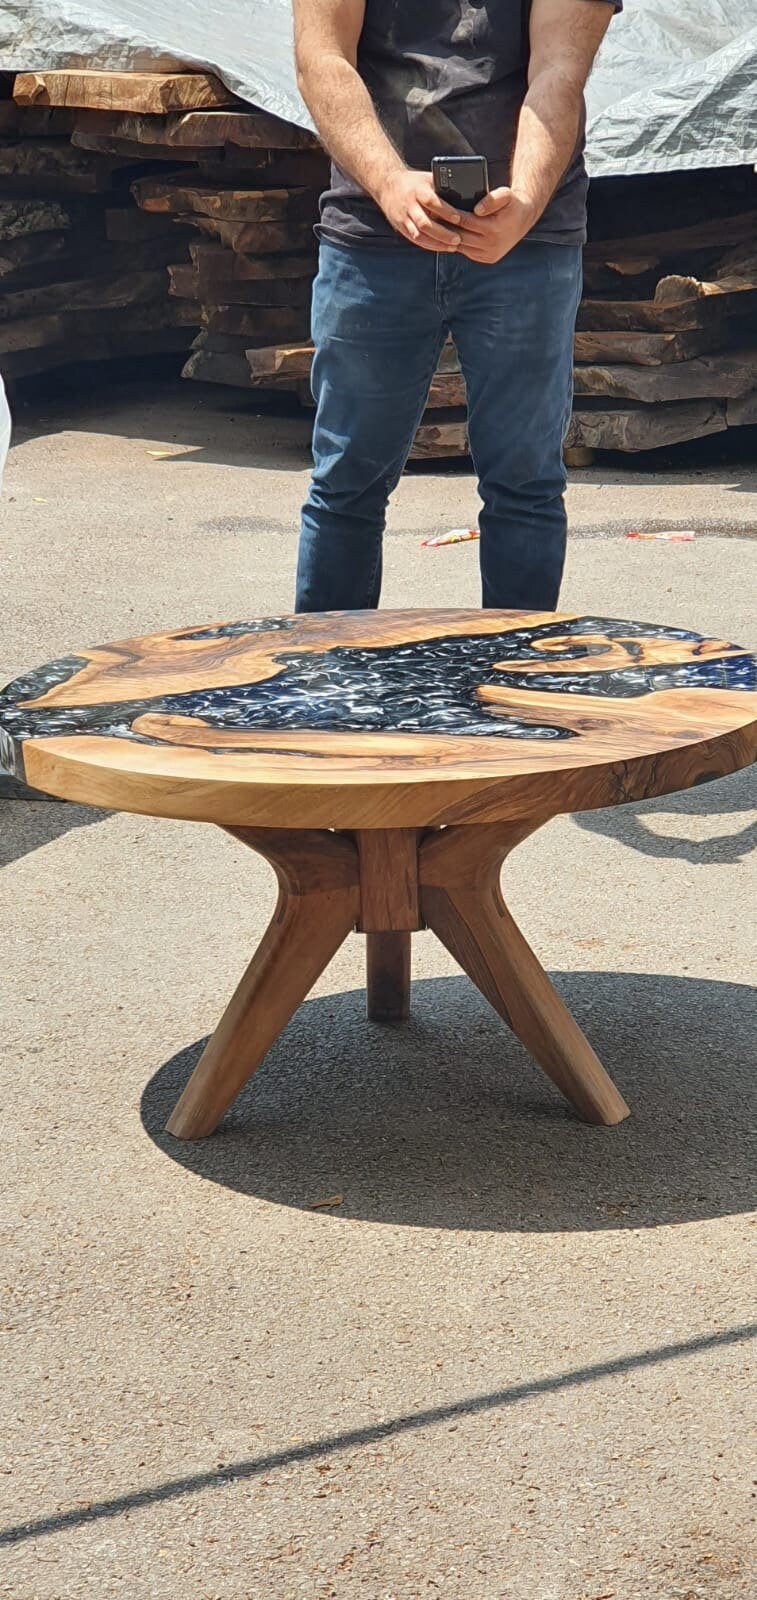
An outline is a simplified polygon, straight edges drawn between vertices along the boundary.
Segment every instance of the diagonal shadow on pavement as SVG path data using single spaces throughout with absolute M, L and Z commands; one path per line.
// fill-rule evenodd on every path
M 181 1477 L 65 1512 L 45 1516 L 0 1530 L 0 1547 L 68 1530 L 209 1489 L 216 1489 L 288 1466 L 381 1442 L 391 1437 L 513 1405 L 539 1395 L 553 1393 L 720 1348 L 741 1344 L 757 1336 L 757 1324 L 750 1324 L 625 1356 L 581 1368 L 392 1418 L 387 1421 L 325 1437 L 256 1458 L 246 1458 L 225 1464 L 222 1468 Z

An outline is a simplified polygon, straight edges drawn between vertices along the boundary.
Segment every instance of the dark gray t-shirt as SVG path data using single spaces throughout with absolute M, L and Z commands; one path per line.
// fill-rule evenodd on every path
M 364 25 L 358 48 L 358 67 L 384 128 L 410 168 L 429 171 L 434 155 L 475 154 L 487 156 L 491 188 L 507 183 L 520 110 L 527 90 L 530 0 L 366 0 Z M 403 247 L 405 243 L 359 184 L 333 164 L 330 189 L 322 196 L 319 235 L 340 242 Z M 584 133 L 583 120 L 577 148 L 562 181 L 529 238 L 577 245 L 585 241 L 587 177 L 583 157 Z M 593 0 L 620 8 L 623 0 Z

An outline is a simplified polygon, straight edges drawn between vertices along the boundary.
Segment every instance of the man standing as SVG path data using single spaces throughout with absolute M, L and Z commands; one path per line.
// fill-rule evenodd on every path
M 595 54 L 619 0 L 294 0 L 296 56 L 300 89 L 333 161 L 331 186 L 321 201 L 320 263 L 313 302 L 314 471 L 302 521 L 296 606 L 301 611 L 376 607 L 380 597 L 382 540 L 387 502 L 404 468 L 444 342 L 452 334 L 467 386 L 469 438 L 483 506 L 480 518 L 483 606 L 554 610 L 563 570 L 566 536 L 562 446 L 571 410 L 573 338 L 581 287 L 581 247 L 585 239 L 584 88 Z M 430 173 L 432 157 L 472 154 L 488 158 L 491 192 L 472 214 L 456 212 L 436 196 Z

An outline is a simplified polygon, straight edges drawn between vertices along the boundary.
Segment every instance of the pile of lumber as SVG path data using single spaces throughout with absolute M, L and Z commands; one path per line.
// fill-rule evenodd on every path
M 665 183 L 633 179 L 633 200 L 602 207 L 603 187 L 597 185 L 601 221 L 597 231 L 608 236 L 591 239 L 584 255 L 585 294 L 579 313 L 575 345 L 575 406 L 566 446 L 569 461 L 588 463 L 594 450 L 640 451 L 670 445 L 757 421 L 757 186 L 752 175 L 740 174 L 725 186 L 721 175 L 698 174 L 695 189 L 677 174 Z M 464 383 L 453 345 L 446 346 L 411 454 L 416 458 L 468 454 Z M 308 405 L 312 345 L 280 342 L 246 353 L 254 384 L 292 390 Z M 630 209 L 629 233 L 612 236 L 607 227 Z M 707 210 L 707 221 L 687 221 L 693 198 L 695 211 Z M 657 224 L 654 232 L 642 231 L 645 219 Z M 707 198 L 708 183 L 714 179 L 718 188 Z
M 182 240 L 170 218 L 144 218 L 132 200 L 130 188 L 136 170 L 144 170 L 132 147 L 106 138 L 118 113 L 111 108 L 118 99 L 156 106 L 165 100 L 179 108 L 187 99 L 229 98 L 223 87 L 203 74 L 156 74 L 118 75 L 74 72 L 18 75 L 13 86 L 13 98 L 0 99 L 0 369 L 10 382 L 75 363 L 188 351 L 195 331 L 187 308 L 170 299 L 167 268 L 177 253 L 188 248 L 189 232 Z M 161 124 L 167 116 L 155 114 L 154 120 Z
M 315 252 L 313 225 L 328 163 L 314 136 L 241 103 L 212 74 L 192 73 L 62 71 L 20 74 L 13 85 L 13 100 L 0 105 L 0 135 L 9 151 L 5 167 L 0 154 L 0 195 L 11 202 L 2 185 L 3 172 L 11 173 L 26 203 L 24 214 L 0 209 L 0 245 L 22 226 L 33 242 L 11 249 L 5 262 L 8 320 L 15 319 L 13 334 L 0 335 L 0 359 L 8 376 L 23 376 L 83 355 L 117 355 L 124 340 L 129 354 L 193 349 L 185 375 L 208 381 L 250 386 L 245 350 L 275 341 L 307 339 Z M 15 323 L 34 310 L 37 325 L 23 329 Z M 69 205 L 68 191 L 89 197 Z
M 21 73 L 12 85 L 13 99 L 0 99 L 0 369 L 11 380 L 77 361 L 176 351 L 187 378 L 260 391 L 285 391 L 311 407 L 309 313 L 316 254 L 313 224 L 328 164 L 313 135 L 242 103 L 209 72 L 66 72 Z M 575 405 L 567 445 L 576 464 L 596 450 L 640 451 L 757 422 L 757 179 L 749 169 L 602 181 L 592 186 L 590 232 L 575 349 Z M 445 347 L 412 452 L 415 457 L 466 455 L 465 387 L 453 345 Z
M 585 297 L 580 307 L 576 339 L 575 404 L 568 440 L 569 447 L 638 451 L 679 443 L 757 420 L 757 185 L 754 209 L 656 233 L 590 242 L 585 254 Z
M 316 263 L 314 227 L 319 195 L 327 175 L 326 158 L 309 134 L 260 118 L 257 128 L 247 127 L 248 144 L 240 150 L 227 146 L 224 163 L 205 161 L 192 179 L 141 178 L 132 185 L 133 196 L 147 217 L 171 216 L 195 232 L 186 260 L 173 262 L 169 269 L 171 295 L 184 306 L 194 308 L 194 316 L 201 329 L 184 370 L 184 377 L 239 387 L 252 386 L 248 355 L 275 342 L 301 342 L 309 337 L 311 292 Z M 252 144 L 252 133 L 267 143 Z

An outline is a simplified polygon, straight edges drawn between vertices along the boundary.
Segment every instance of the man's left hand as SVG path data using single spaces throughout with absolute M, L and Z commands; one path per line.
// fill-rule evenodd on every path
M 506 256 L 529 231 L 539 217 L 535 209 L 509 188 L 503 187 L 492 191 L 477 205 L 474 213 L 462 213 L 458 227 L 462 239 L 457 252 L 481 264 L 495 264 Z

